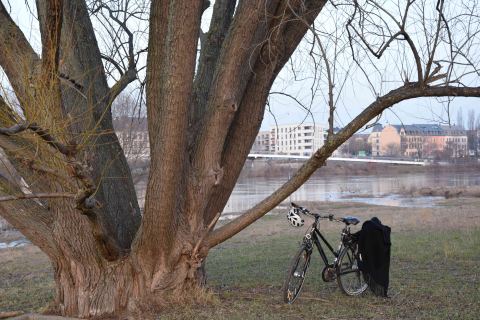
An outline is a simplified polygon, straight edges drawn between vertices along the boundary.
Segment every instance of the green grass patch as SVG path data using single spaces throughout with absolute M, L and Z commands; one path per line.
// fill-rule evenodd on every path
M 341 293 L 335 282 L 325 284 L 321 279 L 322 262 L 318 254 L 314 254 L 300 298 L 291 306 L 284 305 L 281 300 L 281 286 L 290 262 L 300 243 L 301 233 L 298 237 L 277 235 L 265 240 L 251 242 L 247 244 L 234 239 L 212 250 L 207 262 L 209 282 L 226 301 L 234 300 L 235 307 L 240 309 L 242 319 L 255 319 L 261 313 L 264 319 L 292 318 L 305 319 L 323 318 L 330 319 L 370 319 L 480 319 L 480 229 L 456 231 L 416 231 L 392 234 L 392 248 L 390 298 L 386 299 L 376 297 L 369 293 L 359 297 L 347 297 Z M 326 237 L 337 245 L 338 234 L 330 233 Z M 217 318 L 214 313 L 204 318 Z M 236 313 L 232 313 L 232 318 L 236 318 Z
M 392 234 L 392 247 L 390 299 L 379 298 L 367 293 L 359 297 L 347 297 L 341 293 L 335 282 L 325 284 L 321 279 L 322 263 L 318 253 L 314 254 L 301 296 L 293 305 L 286 305 L 282 302 L 281 287 L 291 259 L 298 248 L 302 235 L 301 231 L 275 232 L 236 237 L 211 250 L 207 260 L 208 282 L 216 298 L 214 303 L 204 306 L 189 306 L 162 314 L 158 319 L 379 319 L 480 319 L 480 229 L 414 231 Z M 0 311 L 15 310 L 38 311 L 52 299 L 54 290 L 51 268 L 46 257 L 38 251 L 23 248 L 10 251 L 13 256 L 0 263 Z M 329 232 L 326 237 L 337 247 L 339 232 Z M 267 217 L 268 221 L 274 222 L 275 218 Z M 3 252 L 0 258 L 7 256 Z
M 32 247 L 22 248 L 5 250 L 0 257 L 0 311 L 31 311 L 35 312 L 40 311 L 53 299 L 54 289 L 53 273 L 50 263 L 45 255 Z

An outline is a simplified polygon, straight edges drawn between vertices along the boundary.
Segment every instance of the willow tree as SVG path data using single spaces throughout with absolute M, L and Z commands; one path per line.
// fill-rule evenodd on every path
M 337 26 L 348 31 L 354 59 L 357 47 L 378 58 L 394 43 L 401 43 L 412 54 L 415 73 L 397 87 L 379 96 L 338 133 L 333 133 L 334 100 L 328 99 L 331 126 L 327 142 L 278 191 L 230 222 L 215 229 L 215 224 L 230 195 L 261 124 L 271 85 L 307 32 L 315 32 L 314 21 L 327 3 L 323 0 L 218 0 L 214 4 L 209 31 L 203 34 L 200 29 L 202 15 L 209 1 L 152 0 L 149 11 L 148 54 L 145 85 L 151 160 L 143 215 L 138 205 L 129 168 L 112 127 L 111 103 L 138 76 L 137 57 L 133 49 L 133 34 L 121 18 L 137 14 L 125 6 L 124 16 L 110 8 L 116 1 L 92 1 L 94 8 L 90 13 L 84 0 L 36 0 L 36 7 L 41 35 L 41 55 L 34 50 L 21 30 L 10 17 L 6 0 L 0 2 L 0 64 L 16 96 L 16 103 L 4 96 L 0 101 L 0 146 L 12 170 L 10 175 L 0 177 L 1 197 L 0 214 L 49 256 L 53 266 L 56 285 L 55 304 L 62 315 L 86 317 L 136 312 L 179 301 L 193 301 L 202 297 L 204 278 L 202 265 L 210 249 L 236 234 L 269 211 L 300 186 L 349 137 L 389 107 L 403 100 L 425 96 L 480 96 L 480 88 L 465 86 L 451 77 L 454 67 L 440 72 L 440 62 L 435 60 L 435 49 L 441 43 L 456 44 L 445 37 L 434 37 L 447 32 L 446 21 L 441 7 L 434 19 L 440 26 L 428 34 L 428 50 L 418 50 L 407 29 L 405 17 L 388 24 L 394 32 L 366 32 L 373 26 L 365 16 L 390 17 L 376 2 L 368 1 L 342 4 L 351 6 L 348 24 Z M 89 15 L 104 10 L 112 22 L 126 31 L 125 60 L 119 61 L 102 53 Z M 108 65 L 118 69 L 119 80 L 110 86 L 107 81 Z M 330 94 L 335 87 L 328 67 L 332 60 L 325 59 Z M 383 48 L 370 43 L 371 35 L 384 37 Z M 405 16 L 414 1 L 407 1 Z M 377 6 L 376 10 L 362 10 L 368 6 Z M 384 30 L 381 20 L 377 26 Z

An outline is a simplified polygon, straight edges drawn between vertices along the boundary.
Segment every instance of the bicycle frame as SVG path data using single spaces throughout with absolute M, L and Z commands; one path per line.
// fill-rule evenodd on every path
M 334 265 L 343 246 L 347 236 L 350 234 L 349 229 L 346 225 L 343 229 L 342 232 L 341 242 L 338 249 L 336 251 L 333 247 L 327 240 L 320 231 L 318 227 L 319 220 L 320 219 L 316 218 L 309 231 L 305 234 L 304 238 L 304 242 L 305 242 L 309 250 L 313 250 L 312 246 L 312 242 L 314 243 L 326 267 L 329 267 Z M 332 264 L 330 264 L 327 257 L 323 246 L 322 245 L 322 241 L 328 249 L 334 256 L 335 259 Z
M 347 225 L 342 229 L 340 246 L 339 244 L 337 251 L 333 247 L 323 235 L 318 227 L 318 225 L 321 217 L 315 216 L 315 221 L 312 225 L 309 231 L 304 235 L 304 241 L 307 246 L 308 250 L 313 250 L 311 247 L 313 242 L 317 248 L 319 254 L 322 260 L 326 267 L 334 267 L 337 262 L 338 255 L 344 246 L 348 246 L 351 240 L 350 233 L 350 227 Z M 335 259 L 332 263 L 328 263 L 328 258 L 322 245 L 322 241 L 333 255 Z
M 296 255 L 293 259 L 283 286 L 283 293 L 284 301 L 290 304 L 293 303 L 300 293 L 310 261 L 313 249 L 315 245 L 325 266 L 321 273 L 323 281 L 328 282 L 336 280 L 340 289 L 346 294 L 352 296 L 361 294 L 366 290 L 367 286 L 360 273 L 359 264 L 360 259 L 357 250 L 358 233 L 351 234 L 349 226 L 359 224 L 358 218 L 354 217 L 335 218 L 334 214 L 323 215 L 312 213 L 307 209 L 296 205 L 292 202 L 292 207 L 297 208 L 288 217 L 292 223 L 291 216 L 301 213 L 314 217 L 315 221 L 304 235 L 303 239 L 303 243 L 298 250 Z M 342 222 L 345 224 L 341 232 L 340 244 L 336 251 L 333 247 L 320 231 L 320 220 L 324 219 L 329 221 Z M 327 255 L 329 250 L 334 258 L 330 263 Z M 350 276 L 346 276 L 354 272 L 353 283 Z

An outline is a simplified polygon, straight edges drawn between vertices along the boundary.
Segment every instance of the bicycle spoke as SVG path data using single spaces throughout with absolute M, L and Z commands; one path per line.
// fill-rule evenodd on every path
M 343 249 L 342 254 L 339 254 L 339 262 L 337 266 L 337 281 L 342 291 L 348 295 L 357 295 L 363 292 L 367 288 L 366 284 L 363 280 L 363 278 L 358 266 L 354 250 L 350 247 Z
M 310 254 L 303 244 L 293 261 L 284 284 L 284 298 L 285 302 L 289 303 L 293 303 L 299 294 L 303 284 L 310 259 Z

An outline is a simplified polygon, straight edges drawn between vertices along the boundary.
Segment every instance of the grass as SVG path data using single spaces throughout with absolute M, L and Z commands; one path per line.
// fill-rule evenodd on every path
M 390 299 L 377 298 L 370 293 L 360 297 L 345 297 L 334 283 L 324 283 L 321 279 L 321 261 L 318 255 L 314 257 L 300 298 L 291 306 L 284 305 L 281 300 L 281 286 L 290 258 L 294 253 L 298 244 L 298 238 L 278 236 L 249 245 L 232 242 L 225 244 L 212 252 L 207 264 L 210 276 L 210 284 L 216 287 L 221 297 L 228 301 L 236 300 L 230 318 L 254 319 L 259 317 L 263 319 L 350 319 L 478 319 L 480 315 L 480 232 L 479 228 L 462 230 L 393 233 L 392 238 L 393 245 L 392 249 Z M 221 319 L 223 314 L 210 313 L 204 319 Z M 330 233 L 328 238 L 332 239 L 335 235 Z
M 440 231 L 432 228 L 407 230 L 392 233 L 392 255 L 390 275 L 390 299 L 378 298 L 369 293 L 356 297 L 347 297 L 341 293 L 335 282 L 325 284 L 321 279 L 321 261 L 318 255 L 314 256 L 300 297 L 292 306 L 282 303 L 281 286 L 291 258 L 298 247 L 302 234 L 301 230 L 286 227 L 283 217 L 267 216 L 258 222 L 257 226 L 213 249 L 207 260 L 208 282 L 216 298 L 214 303 L 204 306 L 183 307 L 179 310 L 168 310 L 158 319 L 383 319 L 480 319 L 480 227 L 444 228 Z M 27 247 L 0 252 L 0 311 L 14 310 L 35 311 L 42 309 L 53 296 L 52 273 L 46 257 L 33 247 Z M 327 238 L 336 244 L 339 234 L 339 230 L 328 229 Z
M 53 273 L 48 259 L 43 253 L 33 246 L 25 247 L 0 251 L 0 311 L 41 311 L 53 298 L 54 290 Z

